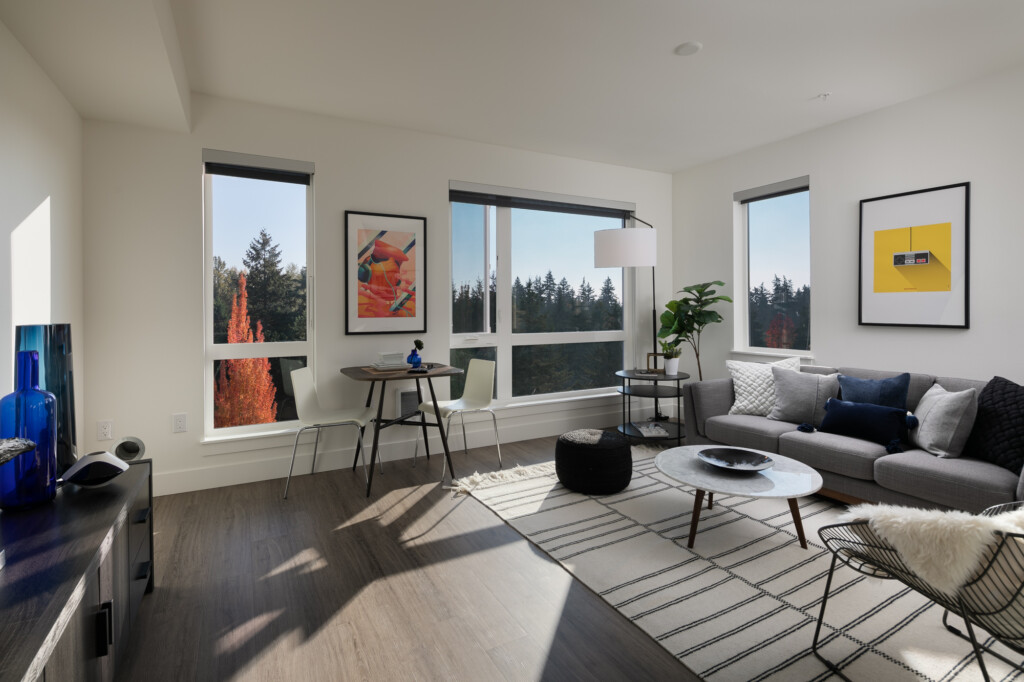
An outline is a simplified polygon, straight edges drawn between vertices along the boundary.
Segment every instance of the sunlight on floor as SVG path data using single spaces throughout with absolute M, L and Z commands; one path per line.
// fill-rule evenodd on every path
M 317 550 L 313 548 L 306 548 L 291 558 L 276 567 L 260 579 L 265 580 L 290 571 L 295 571 L 297 575 L 303 575 L 327 568 L 328 565 Z
M 216 655 L 226 655 L 238 650 L 254 637 L 283 613 L 285 609 L 278 609 L 258 615 L 246 622 L 232 629 L 217 640 L 215 651 Z

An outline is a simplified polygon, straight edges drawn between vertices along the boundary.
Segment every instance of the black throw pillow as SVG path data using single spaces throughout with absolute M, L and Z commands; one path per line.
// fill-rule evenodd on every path
M 1024 467 L 1024 387 L 997 375 L 982 389 L 978 397 L 978 413 L 962 456 L 988 461 L 1003 467 L 1019 475 Z
M 908 425 L 908 416 L 906 410 L 867 403 L 858 403 L 830 398 L 825 405 L 825 415 L 818 431 L 856 438 L 884 445 L 888 453 L 903 452 L 899 441 L 906 436 Z

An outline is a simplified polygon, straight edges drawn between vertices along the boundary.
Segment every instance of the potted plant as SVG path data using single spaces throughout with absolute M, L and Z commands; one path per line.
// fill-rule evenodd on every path
M 666 376 L 678 374 L 679 361 L 682 349 L 678 346 L 676 341 L 669 341 L 659 340 L 662 350 L 662 354 L 665 359 L 665 372 Z
M 661 327 L 658 333 L 659 339 L 665 339 L 675 347 L 684 341 L 690 344 L 694 351 L 698 370 L 698 378 L 702 381 L 702 372 L 700 360 L 700 335 L 707 325 L 723 321 L 721 314 L 709 308 L 717 302 L 733 302 L 730 297 L 723 295 L 716 295 L 717 291 L 712 286 L 724 286 L 724 282 L 712 281 L 685 287 L 678 293 L 685 294 L 680 298 L 666 303 L 667 310 L 660 317 Z
M 422 359 L 418 352 L 425 347 L 421 339 L 414 339 L 414 347 L 409 355 L 406 359 L 406 362 L 414 368 L 421 367 Z

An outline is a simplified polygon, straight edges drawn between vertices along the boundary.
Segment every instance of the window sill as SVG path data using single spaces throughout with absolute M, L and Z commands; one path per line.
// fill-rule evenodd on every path
M 778 351 L 741 349 L 734 349 L 730 351 L 730 355 L 735 356 L 745 356 L 769 358 L 779 358 L 798 357 L 805 360 L 814 361 L 814 356 L 812 351 L 807 351 L 784 349 L 779 349 Z

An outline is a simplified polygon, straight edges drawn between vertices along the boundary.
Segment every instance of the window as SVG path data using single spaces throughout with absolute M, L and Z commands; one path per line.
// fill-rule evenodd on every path
M 571 198 L 548 195 L 513 196 L 509 190 L 483 192 L 464 189 L 469 183 L 453 183 L 451 198 L 452 261 L 451 284 L 452 327 L 450 364 L 465 368 L 472 357 L 492 359 L 497 363 L 495 395 L 499 400 L 573 392 L 580 395 L 617 384 L 613 373 L 623 367 L 625 336 L 623 325 L 622 269 L 594 269 L 593 232 L 622 226 L 632 207 L 624 204 L 592 206 Z M 453 379 L 452 395 L 460 395 L 461 384 Z
M 289 372 L 305 365 L 311 353 L 307 282 L 312 280 L 307 258 L 310 239 L 313 164 L 211 150 L 204 150 L 205 278 L 205 433 L 221 435 L 256 433 L 274 428 L 266 425 L 297 419 Z
M 737 243 L 745 244 L 743 277 L 736 280 L 746 282 L 746 337 L 736 345 L 753 349 L 783 349 L 808 352 L 811 348 L 810 309 L 810 261 L 809 178 L 805 177 L 737 193 L 743 234 Z M 743 333 L 738 324 L 737 334 Z

